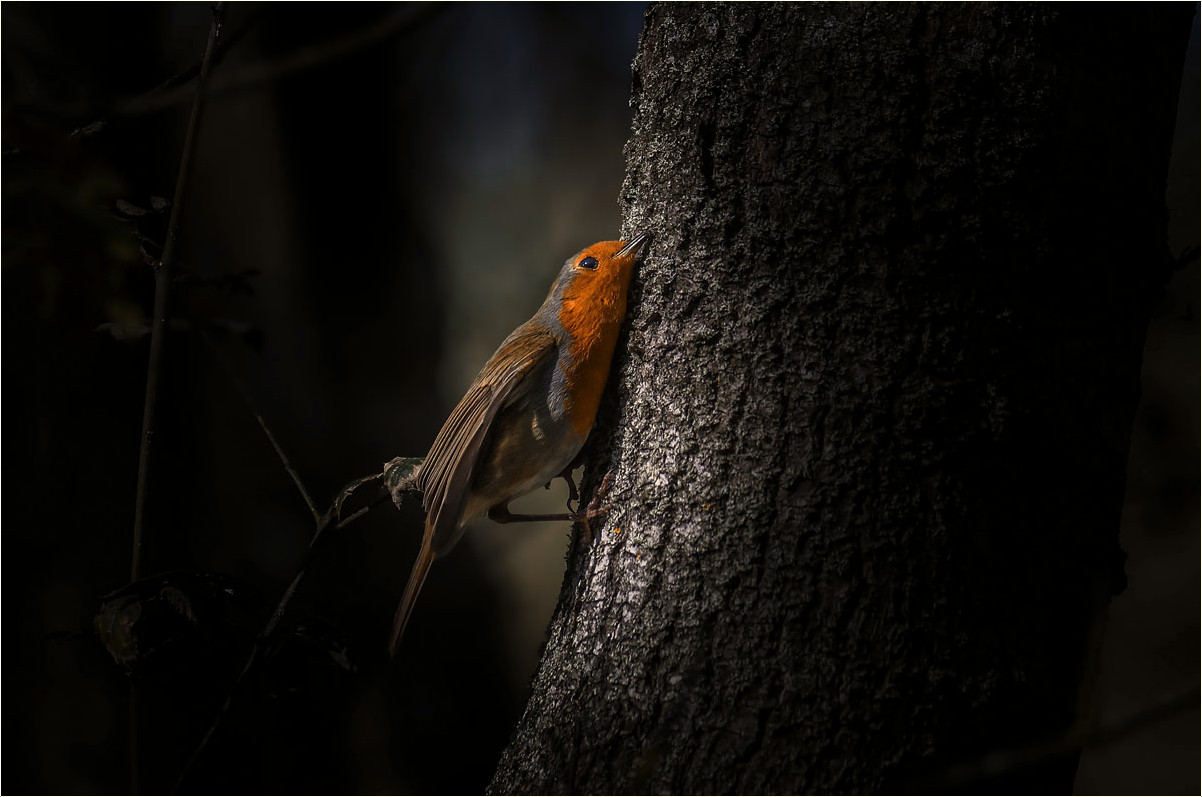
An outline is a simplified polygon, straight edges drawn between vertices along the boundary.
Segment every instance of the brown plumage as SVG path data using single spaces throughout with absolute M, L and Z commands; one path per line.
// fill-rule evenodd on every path
M 452 549 L 469 520 L 551 481 L 574 461 L 591 429 L 605 384 L 626 306 L 626 296 L 634 261 L 648 237 L 644 234 L 627 241 L 600 242 L 567 259 L 542 306 L 534 316 L 511 333 L 490 358 L 444 424 L 417 475 L 427 515 L 422 545 L 395 616 L 389 650 L 393 656 L 434 559 Z

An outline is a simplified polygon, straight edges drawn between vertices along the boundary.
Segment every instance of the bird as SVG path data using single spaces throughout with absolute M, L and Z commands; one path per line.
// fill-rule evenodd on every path
M 447 553 L 459 540 L 468 522 L 486 511 L 495 522 L 534 520 L 585 520 L 588 513 L 560 515 L 514 515 L 508 512 L 508 502 L 564 475 L 575 498 L 570 470 L 593 426 L 625 313 L 628 288 L 635 262 L 650 236 L 644 232 L 624 241 L 604 241 L 585 248 L 565 261 L 543 303 L 530 319 L 515 329 L 490 357 L 443 425 L 417 474 L 417 486 L 422 492 L 426 518 L 421 546 L 394 617 L 388 655 L 394 657 L 419 594 L 435 559 Z

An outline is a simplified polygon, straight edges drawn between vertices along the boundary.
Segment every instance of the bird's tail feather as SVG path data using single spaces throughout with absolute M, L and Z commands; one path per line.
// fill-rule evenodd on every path
M 389 658 L 395 657 L 402 636 L 419 594 L 436 556 L 428 544 L 424 543 L 415 562 L 394 619 L 389 646 Z

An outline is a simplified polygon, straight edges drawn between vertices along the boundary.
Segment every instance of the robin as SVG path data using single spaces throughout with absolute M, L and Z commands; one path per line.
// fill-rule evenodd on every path
M 535 315 L 511 333 L 489 359 L 443 425 L 421 467 L 417 480 L 427 515 L 421 548 L 395 615 L 389 650 L 393 656 L 433 561 L 453 548 L 470 520 L 487 511 L 493 521 L 546 520 L 587 520 L 588 512 L 559 515 L 512 515 L 507 503 L 562 475 L 570 479 L 570 468 L 590 433 L 607 379 L 626 304 L 626 297 L 634 263 L 649 236 L 644 232 L 627 241 L 599 242 L 566 260 L 547 297 Z

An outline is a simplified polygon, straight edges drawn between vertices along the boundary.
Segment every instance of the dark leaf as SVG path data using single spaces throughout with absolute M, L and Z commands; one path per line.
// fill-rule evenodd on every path
M 183 654 L 197 647 L 210 648 L 227 644 L 232 640 L 253 638 L 265 609 L 261 596 L 245 583 L 224 574 L 197 572 L 176 572 L 140 580 L 105 597 L 93 624 L 96 634 L 117 663 L 130 674 L 156 656 L 172 652 Z
M 134 596 L 126 595 L 109 600 L 102 604 L 100 612 L 94 617 L 93 626 L 98 637 L 117 663 L 128 669 L 134 665 L 138 658 L 138 645 L 134 628 L 141 616 L 142 602 Z
M 115 199 L 115 206 L 118 214 L 124 217 L 129 218 L 144 216 L 151 212 L 146 209 L 135 205 L 123 199 Z

